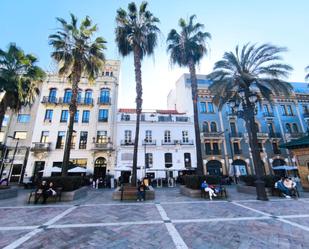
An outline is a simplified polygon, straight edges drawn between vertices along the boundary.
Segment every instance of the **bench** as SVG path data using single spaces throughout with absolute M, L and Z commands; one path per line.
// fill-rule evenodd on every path
M 277 188 L 273 187 L 272 189 L 271 187 L 271 192 L 272 196 L 275 196 L 284 197 L 281 190 Z M 297 188 L 295 188 L 291 189 L 291 191 L 292 195 L 290 196 L 294 197 L 299 198 L 300 194 L 299 196 L 299 192 Z
M 225 187 L 223 186 L 219 186 L 219 191 L 217 194 L 216 192 L 214 193 L 218 196 L 217 197 L 223 198 L 227 198 L 227 192 Z M 203 189 L 201 189 L 201 198 L 209 198 L 209 193 L 207 192 Z
M 52 201 L 57 202 L 57 199 L 60 203 L 61 199 L 62 191 L 63 188 L 61 187 L 59 187 L 55 189 L 56 193 L 56 195 L 52 195 L 48 196 L 47 200 L 48 200 Z M 36 191 L 32 191 L 29 193 L 28 204 L 30 204 L 31 200 L 31 198 L 33 198 L 33 202 L 35 201 L 36 195 L 43 195 L 41 194 L 37 194 L 37 189 Z

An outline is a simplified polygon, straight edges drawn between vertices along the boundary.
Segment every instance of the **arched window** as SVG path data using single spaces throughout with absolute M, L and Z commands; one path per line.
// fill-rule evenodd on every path
M 102 104 L 106 104 L 110 103 L 110 89 L 106 88 L 102 88 L 100 91 L 99 103 L 100 102 Z
M 288 133 L 292 133 L 291 125 L 288 123 L 287 122 L 285 126 L 286 128 L 286 132 Z
M 292 124 L 293 129 L 293 133 L 299 133 L 298 125 L 295 123 Z
M 208 131 L 209 133 L 209 127 L 208 122 L 204 121 L 206 122 L 203 122 L 203 126 L 202 127 L 203 132 L 207 133 Z
M 217 126 L 215 122 L 211 122 L 210 128 L 211 126 L 211 132 L 217 132 Z

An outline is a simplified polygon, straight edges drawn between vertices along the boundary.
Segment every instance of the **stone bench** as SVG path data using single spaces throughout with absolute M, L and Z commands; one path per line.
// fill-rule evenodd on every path
M 18 189 L 16 188 L 1 188 L 0 191 L 0 200 L 5 199 L 16 197 L 17 197 L 18 193 Z
M 112 199 L 115 200 L 121 200 L 121 194 L 122 196 L 122 200 L 137 200 L 137 189 L 136 187 L 128 186 L 124 186 L 123 192 L 122 194 L 121 187 L 117 187 L 113 193 L 112 195 Z M 149 190 L 148 188 L 145 192 L 145 200 L 154 200 L 155 198 L 155 192 L 152 186 L 148 186 Z

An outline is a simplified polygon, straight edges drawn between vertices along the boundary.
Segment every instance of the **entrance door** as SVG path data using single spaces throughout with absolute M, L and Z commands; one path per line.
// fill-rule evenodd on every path
M 44 167 L 45 165 L 45 161 L 35 161 L 34 167 L 33 178 L 33 182 L 35 183 L 40 182 L 38 181 L 42 178 L 43 174 Z
M 94 179 L 102 178 L 105 179 L 106 171 L 106 165 L 107 167 L 106 159 L 104 157 L 100 157 L 96 159 L 94 167 Z
M 10 182 L 18 182 L 19 179 L 21 174 L 22 164 L 14 164 L 12 170 L 11 176 L 10 178 Z
M 209 161 L 206 165 L 208 174 L 211 175 L 220 176 L 221 174 L 221 170 L 222 166 L 221 162 L 220 162 L 216 160 L 213 160 Z

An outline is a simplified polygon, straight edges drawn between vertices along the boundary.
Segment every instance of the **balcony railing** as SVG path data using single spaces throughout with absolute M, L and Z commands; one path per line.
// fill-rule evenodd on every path
M 147 141 L 143 140 L 142 142 L 142 145 L 156 145 L 156 140 L 152 140 L 154 139 L 150 140 L 145 140 Z
M 274 117 L 274 113 L 270 112 L 264 112 L 263 115 L 265 117 Z
M 269 138 L 268 133 L 258 132 L 257 135 L 258 138 L 268 138 L 268 136 Z
M 92 149 L 95 150 L 100 150 L 104 151 L 106 150 L 110 150 L 112 149 L 112 145 L 109 143 L 94 143 Z
M 187 117 L 176 117 L 176 122 L 188 122 L 189 120 L 189 118 Z
M 221 150 L 209 150 L 211 151 L 206 151 L 205 154 L 208 155 L 221 155 Z
M 60 97 L 58 100 L 58 103 L 61 104 L 70 104 L 71 102 L 71 98 L 67 97 L 63 98 L 64 97 Z
M 34 142 L 32 147 L 31 150 L 32 151 L 36 152 L 43 151 L 49 151 L 50 149 L 50 147 L 51 143 L 47 142 L 48 143 L 38 142 Z
M 161 140 L 161 144 L 164 145 L 175 145 L 176 143 L 176 141 L 174 140 L 167 141 L 163 140 Z
M 277 133 L 273 132 L 271 133 L 269 133 L 269 138 L 281 138 L 282 137 L 281 133 Z
M 121 140 L 121 145 L 124 146 L 130 146 L 134 145 L 134 142 L 133 141 Z
M 183 145 L 193 145 L 194 143 L 194 141 L 193 140 L 189 140 L 185 141 L 184 140 L 180 140 L 180 144 Z
M 57 104 L 57 98 L 52 96 L 44 96 L 41 102 L 41 103 L 48 104 Z
M 306 135 L 306 133 L 298 132 L 295 132 L 291 133 L 286 133 L 287 137 L 290 138 L 299 138 Z
M 100 105 L 111 105 L 111 98 L 109 97 L 99 97 L 98 100 L 97 104 L 98 103 Z
M 77 100 L 77 104 L 80 105 L 93 105 L 93 98 L 78 98 Z
M 243 133 L 237 132 L 233 132 L 229 133 L 230 137 L 233 138 L 241 138 L 243 135 Z
M 210 138 L 217 138 L 222 137 L 224 136 L 224 132 L 204 132 L 202 133 L 203 137 Z

